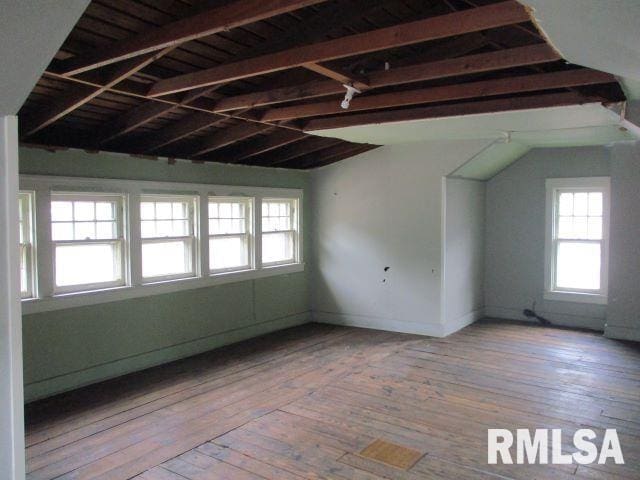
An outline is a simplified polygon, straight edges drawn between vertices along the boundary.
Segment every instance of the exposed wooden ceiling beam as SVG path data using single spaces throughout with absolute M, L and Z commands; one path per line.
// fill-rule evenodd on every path
M 335 68 L 331 68 L 317 63 L 307 63 L 302 66 L 309 70 L 336 81 L 341 85 L 346 84 L 351 84 L 359 89 L 363 89 L 367 88 L 369 83 L 367 79 L 358 75 L 354 75 Z
M 503 50 L 395 68 L 385 71 L 371 72 L 368 76 L 368 87 L 372 89 L 389 86 L 483 72 L 555 61 L 561 58 L 555 50 L 546 44 L 534 45 Z M 243 108 L 257 107 L 284 102 L 344 93 L 344 88 L 334 82 L 328 81 L 314 81 L 297 86 L 293 86 L 225 98 L 218 101 L 214 107 L 214 111 L 223 112 Z
M 391 110 L 309 120 L 304 126 L 304 131 L 312 132 L 316 131 L 364 125 L 379 124 L 444 117 L 486 113 L 554 107 L 607 101 L 601 97 L 583 95 L 577 92 L 567 92 L 535 95 L 519 97 L 485 100 L 437 106 L 432 106 L 409 109 Z
M 200 156 L 213 151 L 243 140 L 264 132 L 273 128 L 272 126 L 246 123 L 221 130 L 199 141 L 196 145 L 190 156 Z
M 322 2 L 327 0 L 238 0 L 233 3 L 210 9 L 195 15 L 155 28 L 146 31 L 134 36 L 115 43 L 111 47 L 97 49 L 84 55 L 72 58 L 60 64 L 60 72 L 69 75 L 74 75 L 133 57 L 190 41 L 241 26 Z
M 102 86 L 98 87 L 87 85 L 74 86 L 62 93 L 53 106 L 48 106 L 40 112 L 38 116 L 26 119 L 23 129 L 23 137 L 28 137 L 67 115 L 130 76 L 148 65 L 158 58 L 167 53 L 167 48 L 165 50 L 135 58 L 116 66 L 102 76 Z
M 413 44 L 523 22 L 530 20 L 529 14 L 523 6 L 514 0 L 504 2 L 416 21 L 295 48 L 275 53 L 161 80 L 152 86 L 149 92 L 149 96 L 159 96 L 191 89 L 269 73 L 300 66 L 311 62 L 315 63 Z
M 283 167 L 304 169 L 309 168 L 315 168 L 327 165 L 380 147 L 378 145 L 364 144 L 356 144 L 344 142 L 312 154 L 307 155 L 291 161 L 284 165 Z
M 335 4 L 323 9 L 309 21 L 304 21 L 284 34 L 271 41 L 263 43 L 251 49 L 251 56 L 290 47 L 292 43 L 299 42 L 301 38 L 310 41 L 323 38 L 325 34 L 341 28 L 350 21 L 349 16 L 382 9 L 381 5 L 371 6 L 369 0 L 347 0 L 348 9 L 338 8 Z M 100 138 L 99 143 L 104 144 L 121 135 L 126 134 L 159 117 L 177 108 L 175 105 L 158 105 L 153 102 L 146 102 L 116 118 L 112 121 L 104 134 Z M 224 85 L 219 83 L 218 85 L 187 91 L 179 103 L 188 108 L 191 103 Z M 327 24 L 332 25 L 328 32 L 324 28 Z M 330 12 L 329 17 L 325 16 L 326 12 Z
M 252 157 L 258 156 L 279 148 L 302 140 L 309 137 L 305 134 L 293 131 L 281 130 L 274 133 L 268 136 L 253 140 L 241 146 L 234 151 L 230 153 L 231 157 L 227 160 L 231 163 L 237 163 Z
M 587 85 L 602 84 L 616 81 L 612 74 L 586 69 L 573 70 L 563 71 L 456 84 L 415 90 L 411 90 L 364 96 L 356 96 L 352 101 L 348 110 L 342 109 L 339 101 L 335 100 L 272 109 L 267 111 L 262 115 L 261 120 L 265 122 L 271 122 L 352 112 L 357 111 L 390 108 L 465 99 L 554 89 Z
M 295 144 L 269 153 L 256 158 L 250 163 L 265 166 L 272 166 L 282 164 L 291 160 L 344 142 L 342 140 L 322 137 L 309 136 L 309 137 Z
M 135 149 L 144 152 L 149 153 L 175 142 L 203 129 L 216 125 L 227 119 L 227 117 L 203 112 L 195 112 L 184 117 L 156 131 L 149 133 L 146 139 L 136 141 Z

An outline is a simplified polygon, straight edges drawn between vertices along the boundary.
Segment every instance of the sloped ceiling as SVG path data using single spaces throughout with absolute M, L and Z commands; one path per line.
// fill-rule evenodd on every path
M 89 0 L 28 0 L 0 0 L 0 62 L 2 69 L 0 76 L 0 115 L 12 115 L 16 114 L 58 49 L 89 3 Z
M 640 1 L 636 0 L 520 0 L 531 8 L 538 27 L 544 32 L 550 42 L 566 60 L 572 63 L 611 73 L 619 76 L 628 98 L 640 98 L 640 21 Z
M 606 107 L 599 103 L 581 105 L 536 109 L 421 120 L 391 124 L 378 124 L 317 131 L 316 135 L 340 138 L 354 142 L 364 142 L 388 145 L 448 139 L 453 140 L 483 139 L 494 140 L 489 146 L 477 154 L 451 175 L 483 180 L 488 179 L 519 158 L 532 148 L 604 145 L 618 141 L 640 140 L 640 129 L 635 129 L 621 117 L 622 105 Z

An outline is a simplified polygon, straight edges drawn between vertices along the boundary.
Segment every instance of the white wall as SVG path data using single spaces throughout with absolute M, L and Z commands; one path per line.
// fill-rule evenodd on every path
M 610 249 L 609 302 L 607 312 L 607 322 L 604 334 L 609 337 L 640 341 L 640 142 L 614 145 L 611 150 L 611 208 Z
M 442 307 L 442 322 L 447 334 L 468 325 L 483 316 L 484 298 L 484 252 L 485 218 L 485 182 L 454 178 L 447 178 L 444 182 L 443 276 Z
M 18 244 L 18 142 L 17 116 L 0 116 L 0 479 L 24 479 L 24 441 L 23 396 L 21 311 L 19 281 Z
M 312 175 L 312 191 L 314 288 L 313 303 L 314 320 L 319 321 L 441 336 L 446 334 L 440 311 L 441 294 L 442 178 L 486 146 L 487 141 L 443 141 L 381 147 L 375 150 L 317 170 Z
M 549 301 L 542 298 L 544 290 L 545 206 L 545 178 L 601 176 L 610 176 L 610 154 L 606 147 L 581 147 L 576 148 L 534 149 L 487 182 L 486 203 L 485 305 L 486 316 L 515 319 L 527 319 L 522 314 L 522 310 L 530 307 L 535 300 L 537 312 L 558 324 L 603 330 L 605 322 L 606 307 L 602 305 L 583 304 L 560 301 Z

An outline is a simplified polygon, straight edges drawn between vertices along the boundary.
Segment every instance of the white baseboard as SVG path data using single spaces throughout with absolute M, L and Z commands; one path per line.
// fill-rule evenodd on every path
M 553 312 L 539 311 L 537 313 L 546 318 L 554 324 L 561 326 L 588 329 L 603 332 L 606 320 L 602 318 L 562 314 Z M 536 321 L 524 316 L 521 309 L 506 307 L 486 306 L 484 310 L 485 316 L 491 318 L 497 318 L 515 320 L 521 320 L 536 323 Z
M 354 315 L 314 311 L 312 314 L 313 321 L 320 323 L 324 323 L 336 325 L 357 327 L 388 331 L 438 337 L 446 336 L 442 325 L 438 323 L 429 323 L 407 322 L 385 318 L 360 315 Z
M 609 338 L 621 340 L 637 341 L 640 342 L 640 327 L 633 327 L 610 325 L 606 324 L 604 332 L 604 335 Z
M 137 371 L 191 356 L 254 337 L 276 331 L 306 323 L 311 320 L 310 312 L 298 314 L 226 331 L 180 344 L 118 360 L 79 371 L 66 374 L 25 385 L 25 402 L 32 401 Z

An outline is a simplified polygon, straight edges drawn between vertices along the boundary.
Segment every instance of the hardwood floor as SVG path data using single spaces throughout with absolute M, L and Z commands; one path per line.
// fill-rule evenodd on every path
M 640 479 L 640 346 L 609 340 L 597 334 L 512 323 L 479 322 L 445 339 L 312 324 L 295 328 L 110 381 L 27 406 L 27 466 L 29 479 L 111 479 L 168 480 L 201 479 L 263 479 L 286 480 L 317 479 L 535 479 Z M 601 441 L 604 428 L 617 428 L 626 465 L 595 465 L 487 465 L 487 428 L 563 428 L 564 451 L 572 452 L 572 433 L 579 428 L 593 428 Z M 367 457 L 360 453 L 377 439 L 407 448 L 410 467 L 407 471 Z

